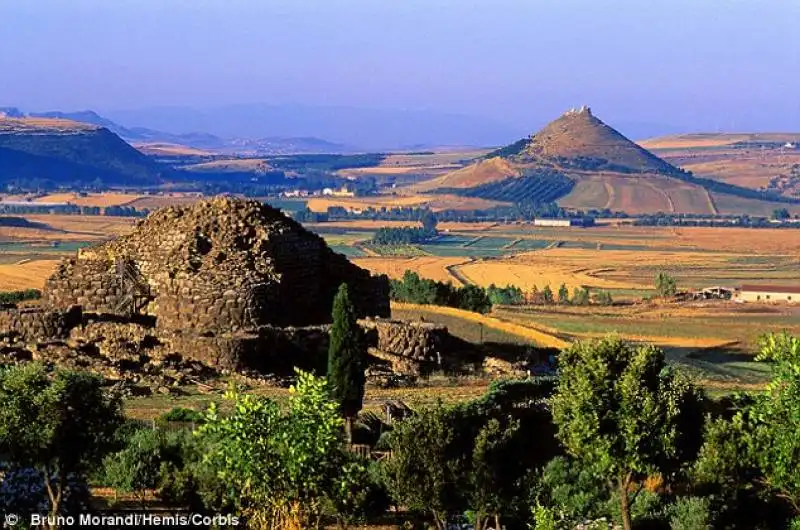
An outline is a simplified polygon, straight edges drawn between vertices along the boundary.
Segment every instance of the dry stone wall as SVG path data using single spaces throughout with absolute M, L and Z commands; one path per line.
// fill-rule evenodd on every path
M 78 305 L 88 312 L 113 313 L 120 304 L 122 292 L 122 286 L 116 273 L 113 261 L 68 259 L 61 262 L 55 272 L 47 282 L 42 298 L 43 303 L 50 308 L 58 309 Z
M 64 311 L 47 311 L 36 308 L 6 308 L 0 311 L 0 338 L 28 342 L 66 338 L 72 328 L 81 322 L 81 307 L 74 306 Z

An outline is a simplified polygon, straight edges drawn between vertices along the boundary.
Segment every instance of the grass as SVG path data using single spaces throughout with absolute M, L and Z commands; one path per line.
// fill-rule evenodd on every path
M 365 393 L 364 410 L 381 414 L 384 402 L 392 400 L 400 400 L 413 408 L 435 404 L 438 399 L 446 403 L 462 402 L 476 398 L 484 394 L 489 384 L 489 380 L 478 378 L 454 378 L 438 375 L 433 375 L 419 381 L 418 385 L 414 387 L 383 389 L 368 385 Z M 229 409 L 230 403 L 224 399 L 221 393 L 208 394 L 198 392 L 195 386 L 180 387 L 181 395 L 165 395 L 157 394 L 149 396 L 129 398 L 124 401 L 124 413 L 129 418 L 143 420 L 151 420 L 177 407 L 182 407 L 200 411 L 205 410 L 211 401 L 217 403 L 223 411 Z M 288 389 L 268 386 L 260 386 L 247 391 L 261 396 L 270 398 L 281 404 L 286 404 L 290 394 Z
M 271 198 L 266 201 L 271 207 L 278 208 L 286 212 L 295 212 L 307 209 L 308 201 L 297 199 L 281 199 Z
M 451 333 L 470 342 L 486 342 L 509 342 L 517 344 L 533 344 L 544 347 L 564 348 L 568 343 L 549 333 L 496 318 L 489 315 L 484 315 L 450 307 L 434 306 L 424 306 L 392 302 L 392 314 L 402 315 L 404 310 L 414 315 L 418 315 L 444 324 L 445 320 L 451 322 L 456 327 L 452 329 L 448 326 Z M 507 340 L 493 340 L 485 338 L 485 328 L 491 329 Z

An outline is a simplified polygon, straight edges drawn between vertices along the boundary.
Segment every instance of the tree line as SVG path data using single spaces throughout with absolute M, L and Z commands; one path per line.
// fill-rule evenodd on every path
M 448 306 L 481 313 L 488 313 L 493 305 L 552 304 L 568 304 L 581 306 L 590 304 L 610 305 L 614 302 L 609 291 L 600 290 L 593 293 L 586 287 L 575 287 L 571 294 L 563 282 L 555 293 L 548 283 L 540 291 L 535 284 L 528 293 L 515 285 L 498 286 L 491 284 L 486 289 L 472 284 L 456 288 L 452 283 L 421 278 L 416 272 L 407 270 L 401 279 L 390 279 L 390 296 L 392 300 L 415 304 Z
M 7 204 L 0 204 L 0 214 L 46 214 L 77 215 L 98 216 L 96 215 L 133 217 L 145 217 L 150 213 L 150 209 L 144 208 L 140 209 L 132 206 L 108 206 L 104 207 L 94 206 L 79 206 L 70 204 L 55 206 L 40 206 L 33 202 L 29 205 Z

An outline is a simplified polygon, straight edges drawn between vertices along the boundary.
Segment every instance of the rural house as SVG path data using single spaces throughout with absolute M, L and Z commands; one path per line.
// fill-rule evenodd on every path
M 795 303 L 800 302 L 800 286 L 755 285 L 742 285 L 735 297 L 734 300 L 738 302 L 782 302 Z
M 594 225 L 594 219 L 589 217 L 585 218 L 540 218 L 536 217 L 533 221 L 534 226 L 557 227 L 567 227 L 574 226 L 585 227 Z

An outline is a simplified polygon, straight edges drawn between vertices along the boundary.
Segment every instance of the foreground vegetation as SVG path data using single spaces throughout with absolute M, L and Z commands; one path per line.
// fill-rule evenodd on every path
M 86 509 L 89 482 L 144 496 L 152 490 L 164 506 L 213 513 L 234 513 L 251 528 L 316 528 L 333 522 L 343 528 L 361 522 L 399 518 L 420 529 L 430 524 L 441 530 L 458 521 L 469 521 L 476 530 L 492 527 L 549 529 L 570 528 L 587 519 L 615 521 L 624 528 L 743 528 L 753 529 L 796 528 L 800 506 L 800 339 L 784 333 L 763 337 L 759 359 L 772 366 L 772 381 L 765 393 L 712 401 L 667 365 L 662 351 L 651 346 L 629 344 L 615 337 L 573 344 L 561 354 L 558 377 L 496 382 L 482 398 L 452 405 L 433 404 L 390 426 L 369 413 L 358 418 L 353 437 L 385 455 L 381 460 L 366 459 L 348 450 L 343 424 L 357 405 L 341 406 L 359 395 L 340 391 L 343 385 L 300 372 L 286 408 L 272 400 L 231 389 L 225 397 L 234 404 L 224 412 L 214 404 L 200 417 L 182 410 L 171 417 L 196 421 L 196 432 L 141 428 L 123 421 L 118 400 L 103 393 L 99 378 L 59 371 L 52 373 L 35 364 L 0 371 L 0 449 L 10 464 L 0 484 L 0 507 L 48 511 L 53 515 Z M 338 373 L 347 373 L 352 363 L 339 362 Z

